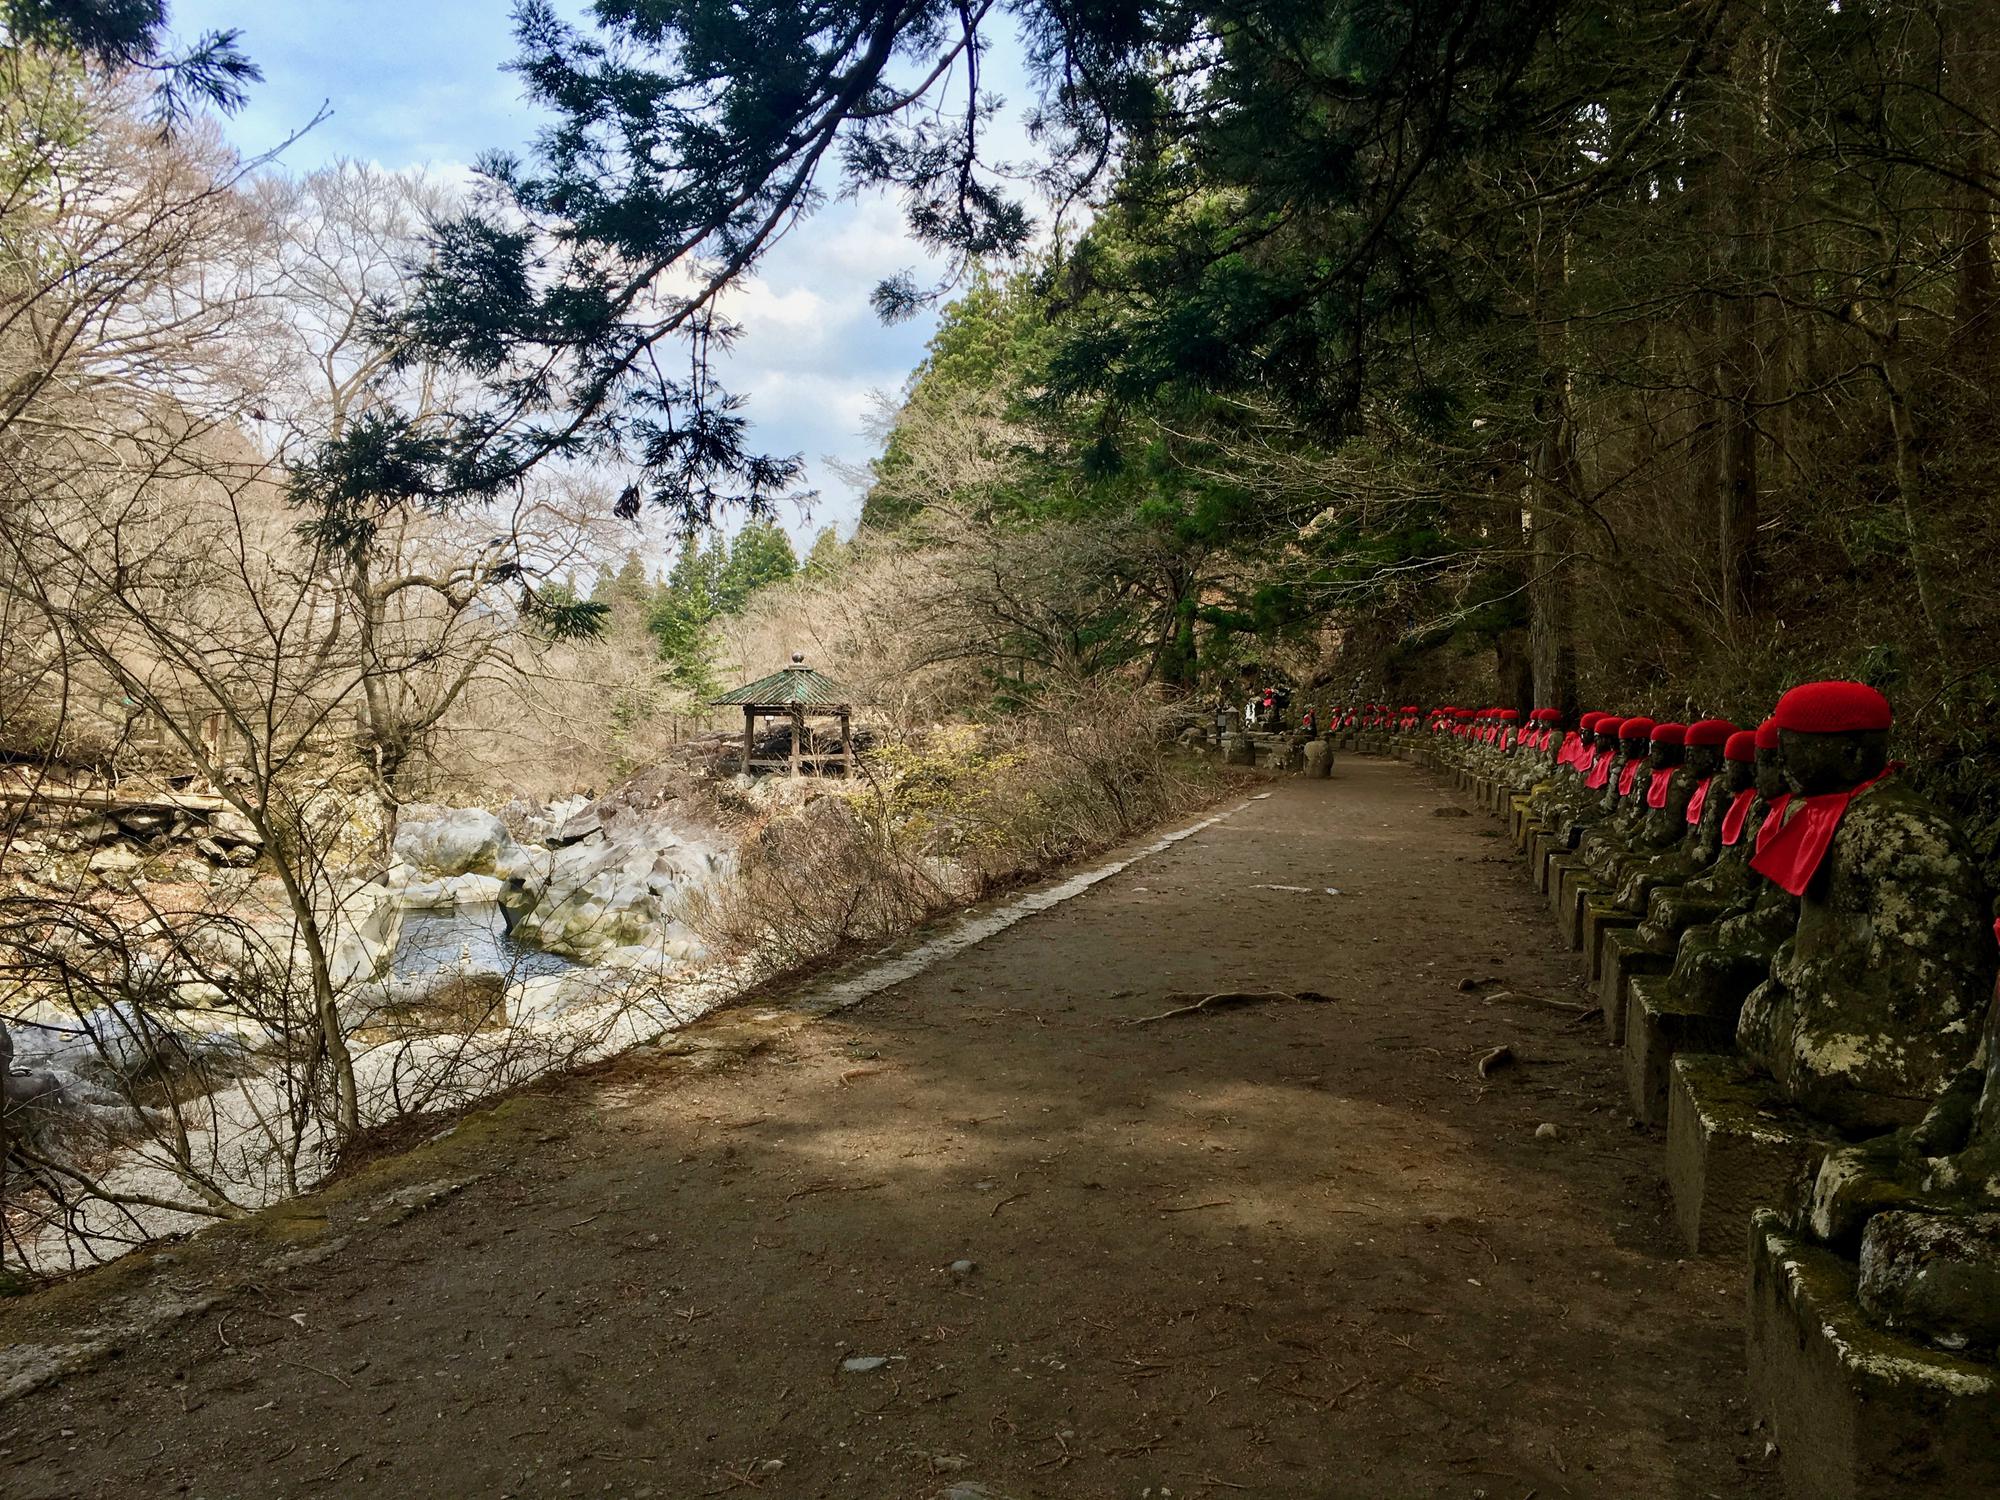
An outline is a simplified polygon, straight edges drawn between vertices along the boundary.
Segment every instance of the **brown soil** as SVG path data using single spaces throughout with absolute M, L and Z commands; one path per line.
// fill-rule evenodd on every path
M 1660 1146 L 1628 1125 L 1616 1055 L 1572 1008 L 1588 1004 L 1518 864 L 1488 821 L 1429 817 L 1445 796 L 1404 766 L 1344 759 L 1331 782 L 1288 781 L 1219 824 L 835 1017 L 746 1007 L 707 1022 L 682 1044 L 469 1119 L 450 1136 L 279 1215 L 113 1271 L 104 1288 L 224 1288 L 221 1304 L 0 1413 L 0 1493 L 19 1496 L 556 1494 L 933 1497 L 956 1483 L 1007 1496 L 1763 1496 L 1777 1493 L 1741 1398 L 1741 1265 L 1680 1258 L 1659 1181 Z M 1239 1005 L 1138 1026 L 1124 1023 L 1221 990 L 1317 991 L 1331 1000 Z M 75 1287 L 10 1309 L 0 1332 L 24 1338 L 95 1293 Z M 388 1207 L 396 1186 L 466 1184 L 421 1212 Z M 1482 1079 L 1478 1059 L 1502 1043 L 1516 1059 Z M 878 1370 L 844 1372 L 847 1357 L 886 1357 Z

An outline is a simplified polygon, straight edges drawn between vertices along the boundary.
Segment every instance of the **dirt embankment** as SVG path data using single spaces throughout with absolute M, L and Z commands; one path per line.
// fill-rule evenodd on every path
M 834 1017 L 811 1018 L 812 996 L 714 1017 L 676 1044 L 471 1118 L 449 1136 L 258 1223 L 7 1310 L 6 1336 L 30 1343 L 121 1296 L 218 1298 L 101 1364 L 0 1411 L 0 1494 L 21 1495 L 616 1494 L 925 1497 L 970 1484 L 1002 1496 L 1761 1496 L 1776 1493 L 1741 1402 L 1737 1264 L 1678 1259 L 1657 1172 L 1658 1146 L 1627 1125 L 1615 1057 L 1565 1004 L 1584 1005 L 1540 907 L 1484 824 L 1428 816 L 1442 795 L 1398 765 L 1343 760 L 1332 782 L 1297 782 Z M 1323 1002 L 1265 1001 L 1130 1025 L 1216 991 L 1316 992 Z M 1516 1060 L 1482 1077 L 1478 1059 L 1504 1042 Z

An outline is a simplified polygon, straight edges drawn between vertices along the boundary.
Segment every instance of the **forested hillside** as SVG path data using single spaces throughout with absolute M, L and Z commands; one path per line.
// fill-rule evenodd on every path
M 1913 733 L 1971 748 L 1992 697 L 1992 457 L 1991 378 L 1995 349 L 1993 41 L 1975 6 L 1748 6 L 1550 4 L 1266 6 L 1214 16 L 1215 46 L 1181 68 L 1148 74 L 1134 134 L 1095 220 L 1012 273 L 983 275 L 951 307 L 877 465 L 867 524 L 904 536 L 942 522 L 1088 533 L 1093 660 L 1132 661 L 1177 688 L 1288 640 L 1342 691 L 1430 702 L 1476 692 L 1517 704 L 1644 703 L 1662 682 L 1747 719 L 1799 674 L 1855 674 L 1894 690 Z

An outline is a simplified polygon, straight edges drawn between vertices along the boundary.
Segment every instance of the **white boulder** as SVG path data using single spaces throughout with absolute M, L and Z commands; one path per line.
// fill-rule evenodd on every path
M 440 816 L 428 819 L 407 818 L 399 827 L 394 845 L 395 856 L 426 873 L 443 876 L 494 873 L 496 863 L 514 846 L 512 838 L 498 816 L 482 808 L 446 809 Z

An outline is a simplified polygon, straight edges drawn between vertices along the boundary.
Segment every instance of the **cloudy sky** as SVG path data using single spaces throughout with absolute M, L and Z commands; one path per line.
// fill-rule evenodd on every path
M 281 165 L 299 173 L 339 158 L 460 176 L 483 151 L 525 147 L 536 122 L 503 66 L 512 55 L 508 0 L 172 0 L 173 27 L 184 38 L 215 28 L 238 28 L 244 48 L 265 73 L 247 108 L 225 128 L 245 152 L 267 151 L 307 124 L 324 102 L 330 117 L 284 151 Z M 803 454 L 817 497 L 809 517 L 788 514 L 786 524 L 801 541 L 829 522 L 850 533 L 860 498 L 826 466 L 829 458 L 858 463 L 872 454 L 860 428 L 871 390 L 896 390 L 921 357 L 935 320 L 926 316 L 886 329 L 868 308 L 867 293 L 885 275 L 930 264 L 904 233 L 896 203 L 879 197 L 828 206 L 782 242 L 728 308 L 747 330 L 727 369 L 728 384 L 747 395 L 757 441 L 766 451 Z M 1028 97 L 1010 41 L 982 64 L 982 84 L 1018 106 Z M 1010 122 L 1005 157 L 1027 152 L 1017 123 Z

